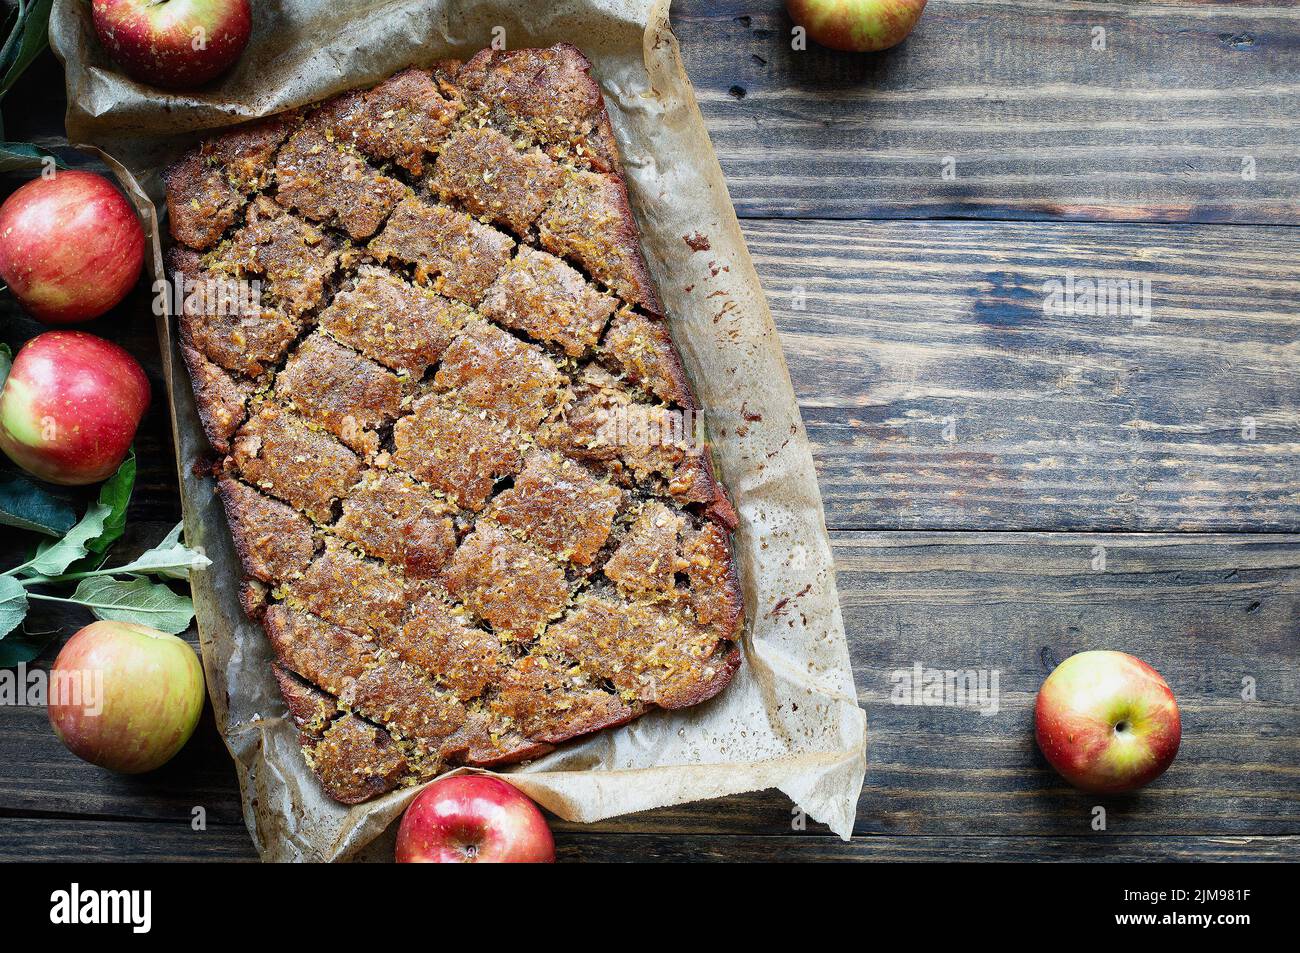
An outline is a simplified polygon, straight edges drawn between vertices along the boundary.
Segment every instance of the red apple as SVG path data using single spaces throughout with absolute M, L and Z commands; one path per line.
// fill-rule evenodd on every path
M 1036 701 L 1036 728 L 1038 744 L 1048 761 L 1071 785 L 1094 793 L 1120 793 L 1138 789 L 1161 775 L 1173 761 L 1180 745 L 1181 729 L 1179 710 L 1172 692 L 1160 674 L 1136 657 L 1117 651 L 1088 651 L 1071 656 L 1059 665 L 1043 683 Z
M 92 11 L 94 26 L 101 42 L 115 61 L 137 80 L 167 89 L 190 89 L 214 79 L 228 69 L 241 55 L 250 37 L 252 27 L 250 0 L 93 0 Z
M 139 363 L 118 345 L 81 331 L 50 331 L 31 339 L 16 355 L 0 396 L 0 448 L 19 466 L 41 479 L 64 485 L 84 485 L 110 477 L 124 459 L 150 399 L 150 385 Z
M 143 264 L 144 234 L 134 209 L 109 180 L 92 172 L 61 171 L 29 181 L 7 198 L 0 210 L 0 275 L 26 310 L 45 323 L 72 323 L 96 318 L 120 302 L 136 283 Z
M 512 786 L 499 778 L 476 775 L 463 775 L 435 781 L 423 790 L 409 806 L 400 823 L 396 847 L 396 860 L 400 863 L 504 862 L 509 863 L 552 863 L 555 858 L 553 838 L 544 817 L 534 803 Z
M 81 759 L 121 773 L 140 773 L 160 767 L 182 748 L 194 731 L 203 707 L 205 694 L 203 671 L 192 647 L 179 638 L 142 625 L 99 620 L 81 629 L 63 646 L 50 673 L 48 708 L 51 724 L 64 744 Z
M 904 40 L 910 33 L 924 10 L 926 0 L 786 0 L 787 11 L 796 24 L 803 27 L 814 41 L 832 49 L 855 52 L 873 52 L 893 47 Z

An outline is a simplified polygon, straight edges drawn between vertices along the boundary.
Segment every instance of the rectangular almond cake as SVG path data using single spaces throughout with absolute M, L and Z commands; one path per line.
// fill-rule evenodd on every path
M 736 520 L 693 424 L 697 408 L 643 258 L 604 101 L 579 49 L 563 46 L 481 54 L 404 71 L 375 86 L 228 131 L 198 145 L 168 169 L 169 276 L 187 290 L 178 330 L 203 426 L 217 457 L 215 481 L 244 571 L 243 608 L 262 624 L 275 654 L 274 672 L 310 765 L 330 797 L 350 805 L 428 778 L 451 765 L 497 766 L 539 756 L 564 741 L 627 722 L 652 709 L 692 706 L 720 692 L 737 670 L 742 609 L 729 541 Z

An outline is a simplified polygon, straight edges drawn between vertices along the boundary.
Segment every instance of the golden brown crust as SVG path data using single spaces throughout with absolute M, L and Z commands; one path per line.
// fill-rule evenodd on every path
M 443 748 L 460 763 L 486 768 L 507 766 L 538 758 L 555 750 L 555 744 L 528 739 L 514 729 L 503 733 L 493 728 L 496 723 L 490 714 L 476 712 L 453 740 L 460 742 L 454 748 L 449 744 Z
M 441 401 L 439 395 L 429 395 L 415 402 L 409 414 L 398 420 L 394 427 L 393 463 L 444 493 L 462 508 L 477 511 L 483 508 L 496 480 L 517 473 L 522 465 L 518 436 L 505 425 L 487 416 L 487 412 L 469 413 Z
M 236 550 L 245 572 L 254 578 L 267 583 L 296 578 L 305 570 L 315 554 L 315 542 L 310 521 L 290 506 L 275 500 L 236 480 L 224 477 L 218 481 L 218 493 L 224 505 Z
M 721 639 L 732 639 L 738 628 L 743 612 L 743 603 L 730 546 L 729 534 L 715 522 L 709 520 L 697 530 L 685 534 L 682 546 L 682 556 L 685 562 L 685 571 L 690 581 L 690 602 L 697 624 L 711 627 Z
M 534 652 L 504 671 L 499 692 L 489 701 L 489 709 L 501 721 L 516 726 L 528 737 L 551 744 L 556 744 L 595 731 L 624 724 L 646 711 L 647 707 L 639 702 L 626 700 L 616 694 L 604 691 L 587 674 L 566 660 Z
M 437 681 L 465 702 L 481 695 L 499 679 L 502 668 L 501 644 L 494 634 L 473 625 L 468 613 L 452 606 L 438 595 L 426 595 L 411 610 L 401 629 L 385 638 L 384 644 L 403 660 L 434 674 Z
M 539 347 L 523 342 L 489 322 L 477 321 L 469 324 L 444 354 L 434 380 L 435 388 L 450 395 L 461 407 L 484 410 L 493 418 L 518 431 L 532 432 L 561 401 L 561 390 L 567 383 L 554 361 Z
M 324 117 L 335 137 L 377 160 L 392 160 L 415 176 L 422 175 L 426 158 L 438 151 L 463 109 L 459 99 L 445 83 L 445 67 L 432 73 L 412 68 L 394 75 L 369 91 L 345 94 L 327 104 Z
M 610 316 L 618 305 L 617 299 L 601 292 L 587 282 L 577 271 L 555 256 L 524 246 L 488 291 L 479 309 L 484 316 L 502 325 L 521 331 L 538 340 L 558 345 L 570 356 L 581 356 L 598 342 Z
M 649 317 L 625 309 L 614 317 L 603 344 L 629 382 L 642 386 L 660 400 L 683 407 L 693 407 L 694 401 L 682 365 L 666 324 L 662 319 Z
M 539 549 L 486 522 L 481 522 L 457 550 L 444 578 L 448 591 L 492 628 L 501 638 L 527 640 L 537 635 L 548 621 L 558 616 L 567 601 L 569 593 L 565 573 Z
M 410 753 L 420 758 L 438 758 L 443 742 L 465 723 L 466 712 L 453 695 L 439 690 L 432 680 L 406 663 L 379 655 L 361 636 L 305 612 L 274 606 L 265 613 L 264 626 L 281 665 L 304 679 L 319 686 L 338 699 L 339 704 L 384 727 L 398 737 L 412 743 Z
M 339 713 L 336 700 L 313 685 L 303 680 L 276 663 L 272 663 L 273 674 L 294 723 L 305 736 L 318 740 L 330 723 Z
M 444 198 L 460 202 L 469 212 L 510 228 L 516 234 L 525 236 L 563 177 L 562 169 L 539 150 L 520 151 L 509 138 L 490 128 L 468 128 L 458 132 L 448 139 L 436 162 L 431 182 L 431 187 Z
M 722 689 L 738 666 L 741 601 L 727 531 L 736 518 L 714 476 L 685 375 L 647 273 L 601 94 L 580 52 L 564 44 L 406 70 L 376 87 L 222 134 L 182 159 L 168 176 L 177 242 L 167 255 L 168 274 L 221 285 L 259 282 L 259 294 L 214 311 L 211 299 L 188 295 L 177 324 L 202 423 L 222 460 L 218 485 L 245 574 L 240 603 L 268 632 L 282 694 L 300 731 L 304 754 L 329 796 L 349 804 L 434 776 L 448 764 L 501 765 L 540 755 L 569 739 L 627 722 L 653 708 L 696 704 Z
M 553 558 L 586 566 L 590 564 L 607 539 L 623 498 L 622 490 L 596 477 L 578 462 L 559 455 L 538 451 L 529 456 L 511 488 L 498 494 L 484 516 L 506 528 L 518 537 L 550 553 Z
M 541 643 L 543 649 L 556 651 L 574 660 L 596 677 L 609 679 L 627 701 L 635 700 L 668 708 L 679 708 L 698 702 L 701 685 L 713 685 L 728 665 L 726 659 L 733 646 L 710 628 L 699 624 L 680 601 L 631 601 L 594 594 L 583 594 L 563 621 L 549 628 Z
M 376 431 L 398 417 L 404 392 L 399 378 L 384 367 L 337 343 L 324 334 L 314 333 L 301 343 L 288 359 L 276 378 L 274 394 L 285 405 L 332 433 L 358 453 L 372 454 L 378 450 L 379 438 Z
M 226 249 L 218 249 L 208 261 L 210 269 L 234 276 L 263 276 L 266 280 L 266 290 L 273 304 L 278 303 L 292 314 L 297 315 L 321 304 L 327 283 L 339 263 L 341 244 L 339 240 L 309 223 L 289 214 L 268 197 L 258 197 L 248 208 L 246 226 L 236 233 Z
M 414 667 L 399 661 L 382 661 L 365 669 L 340 695 L 340 702 L 385 725 L 399 737 L 419 744 L 423 753 L 434 755 L 440 753 L 444 742 L 463 725 L 467 716 L 465 710 L 454 695 L 440 690 L 428 676 Z
M 621 166 L 600 88 L 590 75 L 591 64 L 576 46 L 564 42 L 548 49 L 523 49 L 511 51 L 483 50 L 465 64 L 456 75 L 456 82 L 477 114 L 512 137 L 540 146 L 555 158 L 604 171 L 618 171 Z
M 270 604 L 270 589 L 266 584 L 254 579 L 245 579 L 240 585 L 238 593 L 238 599 L 240 606 L 249 619 L 256 621 L 261 621 Z
M 284 605 L 276 605 L 269 608 L 264 615 L 264 627 L 280 665 L 336 697 L 370 666 L 378 661 L 366 643 L 357 635 L 304 612 L 293 610 Z
M 175 240 L 193 249 L 205 250 L 214 246 L 236 220 L 249 195 L 267 184 L 275 150 L 289 133 L 297 117 L 292 113 L 245 125 L 219 135 L 187 153 L 164 172 L 170 232 Z
M 320 327 L 336 339 L 394 370 L 416 378 L 438 360 L 472 314 L 468 307 L 421 286 L 410 284 L 385 269 L 367 266 L 360 268 L 351 287 L 338 293 L 320 316 Z
M 273 404 L 261 403 L 234 437 L 227 466 L 251 485 L 296 507 L 318 521 L 328 522 L 332 519 L 334 504 L 357 482 L 361 467 L 357 456 L 330 436 L 312 429 L 297 416 Z
M 686 521 L 683 516 L 659 501 L 650 499 L 640 508 L 628 533 L 604 565 L 603 572 L 622 592 L 650 597 L 671 591 L 674 587 L 675 574 L 684 567 L 679 550 L 679 538 Z
M 506 266 L 515 243 L 513 239 L 465 214 L 409 195 L 399 203 L 380 234 L 369 243 L 370 252 L 381 262 L 393 260 L 413 266 L 415 279 L 421 283 L 432 280 L 435 290 L 471 305 L 477 304 L 487 289 Z
M 284 113 L 238 126 L 205 141 L 201 147 L 201 153 L 206 160 L 224 169 L 232 185 L 245 194 L 264 188 L 270 183 L 275 152 L 301 120 L 301 115 L 296 109 Z
M 575 383 L 575 399 L 562 420 L 548 426 L 538 435 L 541 444 L 577 458 L 605 465 L 616 477 L 655 488 L 684 503 L 714 504 L 721 493 L 706 455 L 698 416 L 689 409 L 680 409 L 636 400 L 626 387 L 606 372 L 588 367 Z
M 169 229 L 175 240 L 194 249 L 206 249 L 216 244 L 225 232 L 235 221 L 244 204 L 245 196 L 229 182 L 222 169 L 208 162 L 195 150 L 167 170 L 164 176 L 167 193 Z
M 399 746 L 386 731 L 351 714 L 346 714 L 332 722 L 311 750 L 311 763 L 326 793 L 342 804 L 357 804 L 393 790 L 407 773 L 409 766 Z
M 336 533 L 368 554 L 402 568 L 410 578 L 430 578 L 442 569 L 450 559 L 458 541 L 454 521 L 455 508 L 425 487 L 399 472 L 368 470 L 342 503 L 342 516 L 334 527 Z
M 246 406 L 256 389 L 251 382 L 237 379 L 209 360 L 195 348 L 182 343 L 181 348 L 182 357 L 190 374 L 201 425 L 209 442 L 218 453 L 229 453 L 231 439 L 246 417 Z
M 626 301 L 657 314 L 663 310 L 648 274 L 623 180 L 616 176 L 583 171 L 570 171 L 537 221 L 538 239 L 541 246 L 552 253 L 575 263 L 594 279 L 603 283 Z
M 199 253 L 177 246 L 169 250 L 166 261 L 168 278 L 182 296 L 182 310 L 178 318 L 182 346 L 200 353 L 215 365 L 248 378 L 258 378 L 280 361 L 301 330 L 301 322 L 278 308 L 263 302 L 259 285 L 208 269 Z
M 312 221 L 337 223 L 354 239 L 365 239 L 376 231 L 406 191 L 401 183 L 372 169 L 350 146 L 333 138 L 319 121 L 312 119 L 297 130 L 281 148 L 276 164 L 276 200 L 287 208 L 296 210 Z
M 395 631 L 399 625 L 406 602 L 404 581 L 400 573 L 389 569 L 383 563 L 363 558 L 339 541 L 331 538 L 326 544 L 325 550 L 299 578 L 286 584 L 286 600 L 338 626 L 368 637 Z

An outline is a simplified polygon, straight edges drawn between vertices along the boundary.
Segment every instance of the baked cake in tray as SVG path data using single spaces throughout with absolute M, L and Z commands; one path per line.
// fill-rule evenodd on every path
M 467 62 L 404 70 L 375 87 L 227 131 L 188 152 L 167 172 L 171 278 L 187 284 L 178 333 L 205 431 L 219 458 L 216 484 L 246 576 L 244 608 L 262 624 L 275 654 L 274 672 L 311 766 L 332 798 L 352 804 L 429 777 L 449 765 L 501 765 L 539 756 L 561 742 L 633 719 L 651 709 L 693 706 L 722 690 L 737 669 L 742 608 L 729 543 L 735 518 L 693 424 L 696 406 L 642 255 L 604 102 L 581 52 L 564 46 L 478 54 Z

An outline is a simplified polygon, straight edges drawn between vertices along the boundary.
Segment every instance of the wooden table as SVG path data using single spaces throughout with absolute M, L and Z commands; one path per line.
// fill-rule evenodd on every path
M 899 49 L 876 57 L 790 50 L 790 24 L 777 2 L 678 0 L 673 23 L 779 327 L 819 469 L 860 698 L 869 715 L 869 768 L 852 844 L 798 818 L 775 792 L 652 812 L 590 826 L 555 824 L 562 859 L 1294 859 L 1300 856 L 1300 341 L 1300 120 L 1300 9 L 1270 5 L 932 0 L 917 34 Z M 146 778 L 113 777 L 67 755 L 36 708 L 0 709 L 0 858 L 252 859 L 230 762 L 209 721 L 173 764 Z M 1171 772 L 1141 795 L 1104 800 L 1070 791 L 1045 764 L 1032 741 L 1032 701 L 1043 676 L 1073 651 L 1102 647 L 1128 650 L 1154 663 L 1174 686 L 1184 713 L 1184 745 Z M 157 539 L 179 518 L 170 435 L 158 400 L 140 436 L 141 475 L 123 553 Z M 891 673 L 915 665 L 999 671 L 1000 711 L 891 705 Z M 58 145 L 63 107 L 60 67 L 47 54 L 4 104 L 8 137 Z M 1149 280 L 1150 313 L 1045 313 L 1045 283 L 1069 277 Z M 161 381 L 146 292 L 94 328 L 115 331 Z M 8 305 L 0 327 L 12 344 L 37 330 Z M 85 619 L 44 615 L 32 621 L 69 633 Z M 205 808 L 206 830 L 192 830 L 192 808 Z M 1106 808 L 1106 830 L 1093 830 L 1096 805 Z

